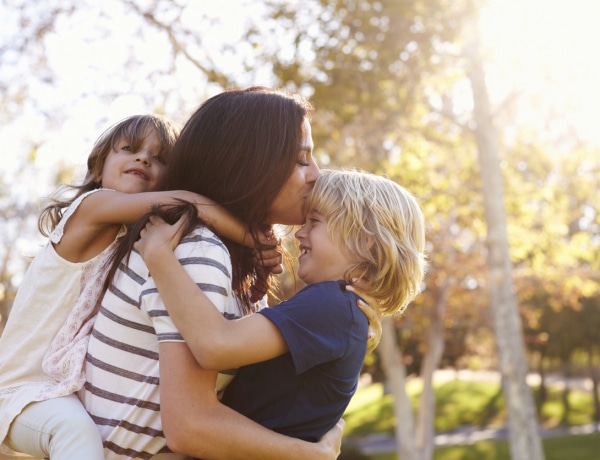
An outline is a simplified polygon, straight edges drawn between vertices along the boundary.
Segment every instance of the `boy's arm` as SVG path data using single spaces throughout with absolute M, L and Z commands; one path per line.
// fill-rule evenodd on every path
M 153 215 L 134 247 L 143 258 L 153 278 L 162 300 L 166 307 L 170 316 L 198 362 L 204 369 L 230 369 L 280 356 L 288 351 L 287 344 L 279 330 L 269 319 L 259 314 L 250 315 L 236 320 L 226 320 L 200 288 L 194 282 L 176 257 L 173 251 L 180 238 L 176 235 L 180 224 L 170 225 Z
M 339 454 L 342 436 L 343 421 L 327 433 L 319 443 L 312 443 L 278 434 L 263 427 L 220 403 L 215 392 L 216 372 L 202 369 L 191 354 L 185 343 L 166 342 L 159 344 L 161 417 L 168 446 L 174 451 L 200 458 L 222 459 L 273 460 L 335 459 Z

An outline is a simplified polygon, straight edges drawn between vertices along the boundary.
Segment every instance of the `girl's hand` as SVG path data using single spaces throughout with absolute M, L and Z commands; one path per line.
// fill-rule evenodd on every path
M 250 298 L 251 302 L 257 302 L 265 296 L 269 289 L 269 276 L 283 273 L 283 258 L 280 239 L 274 236 L 272 230 L 268 230 L 263 235 L 258 246 L 254 251 L 253 262 L 255 269 L 255 275 L 253 283 L 250 290 Z
M 281 274 L 283 271 L 283 260 L 281 244 L 281 239 L 275 236 L 272 230 L 267 230 L 260 239 L 258 247 L 254 249 L 254 265 L 257 267 L 262 267 L 269 274 Z
M 147 264 L 154 259 L 159 259 L 160 255 L 167 251 L 173 252 L 176 247 L 183 236 L 182 234 L 183 226 L 183 216 L 179 221 L 172 225 L 169 224 L 161 218 L 157 216 L 151 216 L 148 222 L 140 234 L 139 240 L 135 242 L 134 247 L 140 254 Z
M 381 317 L 381 313 L 378 308 L 371 306 L 373 305 L 377 305 L 377 301 L 369 295 L 364 292 L 360 287 L 365 285 L 359 280 L 353 280 L 352 285 L 347 285 L 345 289 L 354 292 L 369 303 L 358 300 L 358 306 L 362 312 L 366 315 L 369 323 L 369 330 L 367 338 L 367 354 L 373 352 L 378 345 L 380 341 L 382 333 Z

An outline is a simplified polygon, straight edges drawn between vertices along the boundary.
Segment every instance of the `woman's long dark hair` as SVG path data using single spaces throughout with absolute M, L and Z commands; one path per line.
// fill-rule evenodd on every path
M 302 122 L 313 110 L 308 101 L 298 95 L 281 90 L 262 87 L 253 87 L 245 89 L 228 90 L 205 101 L 186 123 L 174 147 L 167 166 L 165 190 L 189 190 L 205 196 L 217 202 L 246 224 L 257 243 L 259 232 L 266 228 L 270 206 L 296 167 L 302 139 Z M 222 238 L 230 253 L 233 267 L 232 282 L 234 292 L 244 305 L 249 306 L 247 295 L 254 275 L 252 252 L 238 244 Z M 120 263 L 132 249 L 142 227 L 136 226 L 127 238 L 122 240 L 109 275 L 111 281 Z

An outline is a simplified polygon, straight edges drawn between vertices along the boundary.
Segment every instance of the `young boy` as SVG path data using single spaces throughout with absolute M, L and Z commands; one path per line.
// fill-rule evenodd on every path
M 365 355 L 368 321 L 357 305 L 357 295 L 345 289 L 360 279 L 362 289 L 374 299 L 381 314 L 392 315 L 403 311 L 418 292 L 424 273 L 425 259 L 424 254 L 425 236 L 423 215 L 415 198 L 403 188 L 386 178 L 359 171 L 323 171 L 306 202 L 306 223 L 294 234 L 299 242 L 298 276 L 308 285 L 290 299 L 273 308 L 266 308 L 244 318 L 228 321 L 221 316 L 201 290 L 192 282 L 173 254 L 173 249 L 179 240 L 176 235 L 180 225 L 170 226 L 156 216 L 152 217 L 135 246 L 144 258 L 169 313 L 199 363 L 205 368 L 214 370 L 240 368 L 235 379 L 226 389 L 222 399 L 225 404 L 267 427 L 284 434 L 315 442 L 339 420 L 355 391 Z

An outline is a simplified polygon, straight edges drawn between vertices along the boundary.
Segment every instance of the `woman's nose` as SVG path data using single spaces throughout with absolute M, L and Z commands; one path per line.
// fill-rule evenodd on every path
M 309 169 L 309 170 L 306 175 L 306 179 L 308 183 L 315 183 L 320 174 L 320 170 L 318 165 L 314 159 L 311 159 L 311 163 Z

